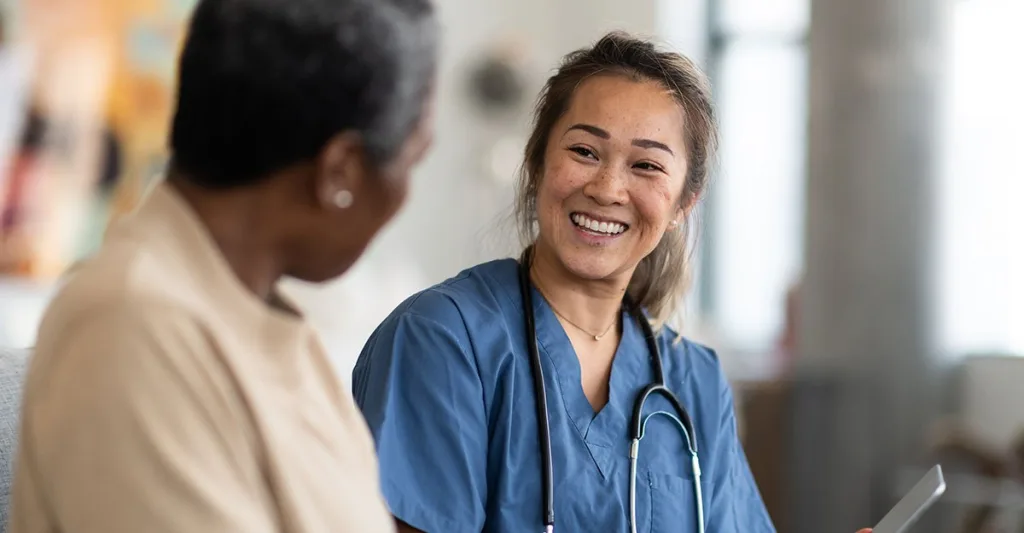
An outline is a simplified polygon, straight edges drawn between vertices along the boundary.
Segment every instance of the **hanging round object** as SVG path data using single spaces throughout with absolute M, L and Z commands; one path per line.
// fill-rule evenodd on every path
M 520 53 L 513 46 L 504 46 L 488 52 L 469 70 L 469 87 L 472 98 L 482 110 L 489 113 L 514 111 L 519 109 L 525 101 L 527 93 L 527 78 Z

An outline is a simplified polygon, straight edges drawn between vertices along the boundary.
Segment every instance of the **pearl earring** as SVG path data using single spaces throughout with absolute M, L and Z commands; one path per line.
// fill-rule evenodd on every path
M 343 189 L 335 193 L 333 197 L 333 202 L 335 206 L 341 209 L 345 209 L 349 207 L 353 204 L 354 198 L 351 192 Z

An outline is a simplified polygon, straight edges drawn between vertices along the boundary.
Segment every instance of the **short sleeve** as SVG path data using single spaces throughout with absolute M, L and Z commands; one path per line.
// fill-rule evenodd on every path
M 768 514 L 750 468 L 737 432 L 737 425 L 732 390 L 720 366 L 717 365 L 719 401 L 721 415 L 718 422 L 718 439 L 713 450 L 715 470 L 710 472 L 714 488 L 707 517 L 708 533 L 776 533 Z
M 167 533 L 270 533 L 276 531 L 276 517 L 260 485 L 259 468 L 245 428 L 247 424 L 225 375 L 217 369 L 215 352 L 199 327 L 186 317 L 165 309 L 129 309 L 98 312 L 56 339 L 43 339 L 30 371 L 23 412 L 22 431 L 13 489 L 10 529 L 11 533 L 43 533 L 60 524 L 61 529 L 82 533 L 136 532 Z
M 376 440 L 384 496 L 396 518 L 417 529 L 430 533 L 445 531 L 478 532 L 484 527 L 487 492 L 487 426 L 482 387 L 473 354 L 470 350 L 464 326 L 459 319 L 445 320 L 445 316 L 428 317 L 408 311 L 389 318 L 373 335 L 362 352 L 353 372 L 354 395 Z M 446 326 L 449 321 L 459 326 Z

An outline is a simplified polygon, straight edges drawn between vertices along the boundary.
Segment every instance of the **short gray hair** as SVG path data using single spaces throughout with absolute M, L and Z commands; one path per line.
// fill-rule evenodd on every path
M 380 165 L 398 153 L 419 121 L 435 73 L 439 31 L 431 0 L 200 0 L 194 12 L 180 62 L 178 100 L 170 138 L 174 165 L 205 186 L 226 187 L 246 184 L 287 166 L 315 157 L 331 137 L 345 130 L 359 133 L 372 160 Z

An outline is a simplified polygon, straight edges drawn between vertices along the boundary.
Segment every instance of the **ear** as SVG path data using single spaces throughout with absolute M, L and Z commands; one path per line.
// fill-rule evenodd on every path
M 679 228 L 686 216 L 687 212 L 684 208 L 678 207 L 675 213 L 672 218 L 669 222 L 669 229 L 674 230 Z
M 669 223 L 669 229 L 675 229 L 679 227 L 690 213 L 696 204 L 697 196 L 684 191 L 683 196 L 680 201 L 680 205 L 676 209 L 676 211 Z
M 682 218 L 688 216 L 699 200 L 699 195 L 697 194 L 684 191 L 680 209 Z
M 339 195 L 347 196 L 350 202 L 356 198 L 367 177 L 369 169 L 363 145 L 358 135 L 350 132 L 343 132 L 331 138 L 325 145 L 317 159 L 314 183 L 316 197 L 319 205 L 326 209 L 335 209 L 348 206 L 338 204 Z

